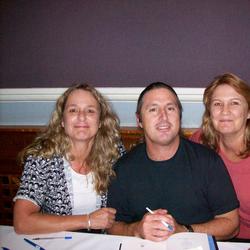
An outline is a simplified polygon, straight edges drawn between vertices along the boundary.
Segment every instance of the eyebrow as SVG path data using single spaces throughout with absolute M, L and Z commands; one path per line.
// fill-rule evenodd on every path
M 145 106 L 145 109 L 147 109 L 151 107 L 161 106 L 157 103 L 154 102 Z M 167 106 L 173 106 L 178 107 L 177 103 L 173 102 L 170 102 L 165 105 Z
M 243 98 L 237 97 L 233 97 L 231 98 L 226 99 L 229 100 L 234 100 L 243 101 Z M 217 97 L 218 98 L 212 98 L 211 101 L 222 101 L 222 99 L 221 99 Z
M 66 105 L 66 107 L 75 106 L 80 106 L 77 104 L 70 104 Z M 90 104 L 92 105 L 86 105 L 86 107 L 90 107 L 97 108 L 99 107 L 95 107 L 97 106 Z
M 96 110 L 97 112 L 101 112 L 101 109 L 100 108 L 93 105 L 88 105 L 84 107 L 84 109 L 86 108 L 90 109 L 89 108 Z M 65 106 L 64 110 L 67 110 L 71 108 L 76 108 L 79 106 L 76 104 L 69 104 Z

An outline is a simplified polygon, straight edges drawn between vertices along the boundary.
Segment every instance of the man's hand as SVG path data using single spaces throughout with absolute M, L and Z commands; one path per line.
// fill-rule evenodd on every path
M 146 213 L 142 219 L 137 225 L 134 232 L 136 237 L 137 236 L 146 239 L 154 241 L 161 241 L 166 240 L 169 236 L 175 232 L 175 221 L 171 215 L 166 212 L 168 211 L 163 209 L 159 209 L 157 210 L 153 210 L 154 214 L 148 213 Z M 174 231 L 170 231 L 162 222 L 163 221 L 167 223 L 172 226 L 173 230 Z

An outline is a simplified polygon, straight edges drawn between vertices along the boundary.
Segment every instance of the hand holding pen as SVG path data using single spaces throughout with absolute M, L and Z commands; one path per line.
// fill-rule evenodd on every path
M 147 208 L 146 210 L 150 212 L 149 213 L 145 213 L 141 221 L 139 221 L 134 230 L 136 236 L 138 236 L 142 238 L 154 241 L 162 241 L 167 239 L 170 235 L 174 233 L 175 229 L 174 224 L 174 219 L 170 214 L 169 215 L 165 209 L 158 209 L 154 211 L 150 210 L 152 209 Z
M 170 231 L 173 231 L 173 226 L 172 226 L 168 223 L 162 220 L 161 219 L 161 223 Z M 154 214 L 154 212 L 150 209 L 147 207 L 146 206 L 146 210 L 152 214 Z

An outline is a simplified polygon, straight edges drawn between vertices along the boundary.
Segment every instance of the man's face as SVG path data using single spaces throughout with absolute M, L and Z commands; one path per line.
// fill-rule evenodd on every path
M 146 142 L 148 146 L 167 146 L 177 142 L 179 139 L 178 135 L 180 127 L 180 112 L 175 95 L 169 90 L 164 88 L 159 88 L 151 90 L 145 94 L 142 101 L 142 105 L 140 115 L 140 120 L 137 116 L 137 120 L 139 127 L 143 128 Z

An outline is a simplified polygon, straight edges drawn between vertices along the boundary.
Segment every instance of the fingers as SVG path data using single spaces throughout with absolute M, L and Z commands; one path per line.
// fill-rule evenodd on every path
M 106 208 L 100 208 L 103 210 L 108 212 L 112 214 L 116 214 L 116 209 L 108 207 L 104 207 Z
M 101 210 L 106 213 L 107 213 L 107 216 L 109 220 L 112 220 L 112 223 L 115 219 L 116 209 L 112 208 L 106 208 L 108 207 L 104 208 L 101 208 Z
M 104 211 L 105 209 L 108 213 L 108 220 L 106 228 L 109 229 L 107 228 L 111 228 L 115 220 L 116 209 L 112 208 L 105 208 Z
M 173 219 L 171 215 L 147 215 L 145 219 L 145 222 L 149 224 L 153 229 L 157 229 L 163 231 L 167 231 L 171 232 L 174 231 L 175 227 L 175 224 Z
M 143 222 L 140 229 L 139 228 L 140 234 L 140 235 L 142 238 L 154 241 L 162 241 L 167 239 L 171 233 L 160 223 L 156 221 L 154 221 L 150 223 L 150 224 L 146 222 Z
M 90 214 L 92 227 L 94 229 L 103 229 L 112 227 L 113 224 L 115 220 L 115 216 L 116 210 L 112 208 L 102 208 L 95 211 Z
M 139 223 L 140 228 L 138 230 L 140 231 L 142 238 L 143 238 L 155 241 L 159 241 L 166 240 L 170 235 L 174 233 L 175 229 L 175 222 L 172 216 L 166 213 L 166 210 L 161 209 L 154 211 L 154 215 L 149 213 L 145 214 L 140 224 Z M 169 230 L 163 222 L 167 223 L 173 227 L 173 231 Z
M 159 209 L 152 211 L 156 214 L 166 215 L 168 212 L 166 209 Z
M 150 234 L 147 234 L 145 238 L 146 239 L 158 242 L 162 241 L 167 239 L 170 235 L 167 231 L 166 233 L 166 230 L 153 229 L 154 230 L 151 230 Z
M 160 220 L 165 227 L 169 229 L 167 230 L 174 231 L 175 225 L 176 223 L 174 218 L 170 215 L 166 209 L 158 209 L 153 211 L 153 215 L 152 213 L 149 214 L 148 212 L 147 215 L 153 220 Z

